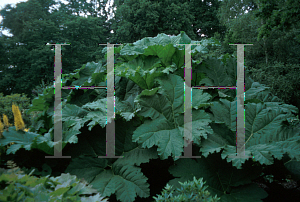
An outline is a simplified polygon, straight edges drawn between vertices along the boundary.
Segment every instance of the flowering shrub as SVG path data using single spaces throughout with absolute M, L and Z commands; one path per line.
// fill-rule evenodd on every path
M 23 130 L 27 132 L 28 132 L 29 129 L 27 128 L 26 130 L 25 126 L 21 113 L 19 109 L 19 107 L 14 104 L 12 105 L 12 109 L 14 116 L 14 124 L 16 128 L 16 130 Z M 4 123 L 1 122 L 1 117 L 0 120 L 0 138 L 4 137 L 2 135 L 2 133 L 5 131 L 3 130 L 8 130 L 9 126 L 11 126 L 13 125 L 9 123 L 8 118 L 4 113 L 3 116 L 3 121 Z M 13 142 L 9 144 L 11 145 L 15 143 Z M 7 148 L 9 147 L 8 145 Z M 1 152 L 0 154 L 1 156 Z
M 18 106 L 22 115 L 23 119 L 24 122 L 27 126 L 32 124 L 31 121 L 31 116 L 26 114 L 25 115 L 25 110 L 28 109 L 31 103 L 30 98 L 26 97 L 26 95 L 22 94 L 23 95 L 17 94 L 3 96 L 3 93 L 0 93 L 0 118 L 4 113 L 7 117 L 9 122 L 14 122 L 14 117 L 12 109 L 12 105 L 14 104 Z

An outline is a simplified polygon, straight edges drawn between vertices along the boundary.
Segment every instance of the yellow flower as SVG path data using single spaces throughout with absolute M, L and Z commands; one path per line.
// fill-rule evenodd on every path
M 0 132 L 1 134 L 4 130 L 4 126 L 1 121 L 1 118 L 0 121 Z
M 16 130 L 23 130 L 25 126 L 24 122 L 22 118 L 21 113 L 18 106 L 17 106 L 13 104 L 12 106 L 12 110 L 14 115 L 14 121 L 16 128 Z
M 3 113 L 3 117 L 4 125 L 7 127 L 11 125 L 10 123 L 9 125 L 8 118 L 5 114 L 4 115 Z
M 30 130 L 28 129 L 24 129 L 25 132 L 28 132 Z

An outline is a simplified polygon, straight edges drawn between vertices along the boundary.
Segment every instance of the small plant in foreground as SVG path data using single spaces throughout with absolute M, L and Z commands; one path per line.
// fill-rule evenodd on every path
M 181 202 L 185 201 L 206 202 L 215 202 L 220 200 L 220 198 L 217 198 L 217 194 L 215 197 L 210 196 L 210 193 L 206 190 L 205 192 L 205 189 L 209 186 L 202 186 L 207 182 L 203 182 L 201 177 L 198 181 L 194 176 L 194 181 L 189 181 L 184 183 L 178 182 L 181 184 L 181 188 L 177 189 L 173 195 L 172 185 L 170 187 L 168 183 L 165 188 L 162 192 L 162 195 L 158 195 L 158 197 L 153 197 L 156 201 L 157 202 L 164 202 L 162 201 L 169 202 Z
M 25 201 L 43 201 L 54 202 L 58 201 L 89 202 L 109 202 L 97 192 L 97 190 L 92 188 L 91 186 L 81 182 L 74 176 L 67 174 L 62 173 L 60 177 L 51 177 L 47 176 L 38 178 L 34 176 L 30 176 L 33 171 L 28 175 L 19 174 L 20 169 L 18 168 L 17 170 L 9 169 L 10 170 L 0 169 L 1 176 L 0 177 L 0 184 L 1 188 L 0 193 L 0 201 L 14 201 L 18 202 Z M 85 195 L 90 195 L 88 197 Z

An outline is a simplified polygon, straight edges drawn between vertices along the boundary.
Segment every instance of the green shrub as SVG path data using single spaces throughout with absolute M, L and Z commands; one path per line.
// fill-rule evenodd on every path
M 250 70 L 254 80 L 260 83 L 265 84 L 271 87 L 271 93 L 282 99 L 285 103 L 292 104 L 300 108 L 300 91 L 298 90 L 300 85 L 300 73 L 299 75 L 300 68 L 300 64 L 286 64 L 278 62 L 274 62 L 276 63 L 267 65 L 261 64 L 258 70 L 254 68 Z
M 156 201 L 157 202 L 182 202 L 186 201 L 207 202 L 215 202 L 220 200 L 220 198 L 217 198 L 217 194 L 215 197 L 210 196 L 209 192 L 204 190 L 209 186 L 202 186 L 207 182 L 203 182 L 201 177 L 198 181 L 194 176 L 194 181 L 189 181 L 184 183 L 178 182 L 181 184 L 181 188 L 177 189 L 173 195 L 172 185 L 170 187 L 168 183 L 160 196 L 159 194 L 158 197 L 153 197 Z
M 69 202 L 92 202 L 107 201 L 107 199 L 103 199 L 99 193 L 89 185 L 84 182 L 80 182 L 76 177 L 69 174 L 62 174 L 58 177 L 49 177 L 49 175 L 45 177 L 38 178 L 34 176 L 29 176 L 32 172 L 28 175 L 23 175 L 19 168 L 15 168 L 7 170 L 0 168 L 0 184 L 1 188 L 0 193 L 0 201 L 13 201 L 17 202 L 26 201 L 39 201 L 56 202 L 60 201 Z M 90 196 L 95 193 L 97 195 Z M 91 195 L 88 197 L 83 195 Z

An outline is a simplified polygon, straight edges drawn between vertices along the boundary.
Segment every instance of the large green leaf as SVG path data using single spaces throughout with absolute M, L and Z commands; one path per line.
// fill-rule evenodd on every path
M 192 89 L 191 99 L 192 103 L 192 107 L 196 109 L 203 107 L 214 105 L 212 103 L 208 103 L 206 102 L 212 98 L 212 96 L 210 94 L 206 93 L 203 92 L 203 90 L 197 89 Z
M 149 148 L 155 145 L 158 145 L 158 153 L 162 159 L 166 159 L 172 155 L 175 159 L 175 156 L 180 156 L 183 151 L 184 142 L 183 141 L 184 120 L 183 109 L 184 104 L 183 99 L 184 92 L 183 79 L 176 75 L 169 75 L 165 77 L 158 79 L 161 87 L 158 93 L 151 96 L 138 96 L 137 101 L 141 107 L 141 110 L 137 113 L 145 117 L 149 117 L 153 120 L 148 120 L 134 131 L 132 138 L 132 140 L 141 144 L 144 148 L 148 147 Z M 200 140 L 200 136 L 207 137 L 207 133 L 212 132 L 211 128 L 207 125 L 211 122 L 208 115 L 202 110 L 193 110 L 192 113 L 193 117 L 192 122 L 187 124 L 193 126 L 191 127 L 194 141 Z M 196 93 L 192 96 L 200 102 L 201 98 L 197 96 L 204 96 L 203 101 L 206 95 L 200 93 Z
M 53 141 L 53 132 L 51 137 L 51 133 L 53 130 L 53 128 L 47 133 L 44 135 L 42 135 L 30 132 L 20 131 L 21 130 L 16 131 L 15 126 L 11 127 L 10 127 L 8 131 L 4 131 L 3 134 L 4 138 L 0 140 L 0 144 L 3 146 L 7 145 L 10 143 L 15 142 L 8 149 L 6 153 L 9 154 L 11 153 L 14 154 L 20 149 L 23 148 L 28 151 L 33 149 L 35 148 L 45 152 L 46 153 L 52 155 L 54 154 L 54 145 L 59 143 Z M 80 133 L 81 132 L 75 131 L 66 131 L 65 128 L 66 124 L 63 124 L 63 129 L 64 129 L 61 143 L 62 145 L 62 150 L 66 145 L 68 143 L 77 143 L 78 140 L 76 135 Z
M 65 79 L 69 79 L 76 78 L 77 80 L 72 82 L 71 86 L 100 86 L 100 83 L 104 80 L 106 68 L 102 66 L 101 60 L 99 63 L 92 62 L 82 66 L 81 68 L 73 71 L 77 73 L 71 73 L 68 75 L 70 76 Z
M 205 83 L 206 86 L 236 86 L 236 64 L 232 63 L 227 63 L 225 66 L 222 61 L 212 57 L 209 57 L 207 60 L 203 61 L 202 65 L 201 66 L 201 71 L 205 73 L 207 77 L 208 78 L 203 79 L 200 83 Z M 233 60 L 232 57 L 231 60 Z
M 76 175 L 79 178 L 83 178 L 89 182 L 96 189 L 105 196 L 109 196 L 115 193 L 118 200 L 125 201 L 133 201 L 137 195 L 140 197 L 148 197 L 150 194 L 149 185 L 146 178 L 141 171 L 141 168 L 136 167 L 135 165 L 139 166 L 142 163 L 147 163 L 150 159 L 154 159 L 158 158 L 157 154 L 155 149 L 143 149 L 137 146 L 136 148 L 124 153 L 124 158 L 119 159 L 112 164 L 109 169 L 105 169 L 107 166 L 107 159 L 102 159 L 84 156 L 80 156 L 79 158 L 75 158 L 68 167 L 66 171 Z
M 226 125 L 224 124 L 210 123 L 212 130 L 213 128 L 213 133 L 208 135 L 208 138 L 202 141 L 202 145 L 201 151 L 203 156 L 207 157 L 209 154 L 213 154 L 215 152 L 219 152 L 227 145 L 235 145 L 235 133 L 226 127 Z
M 129 63 L 124 63 L 116 67 L 115 74 L 118 76 L 122 76 L 128 78 L 133 81 L 139 86 L 143 89 L 151 89 L 154 85 L 154 79 L 156 78 L 164 75 L 164 73 L 168 73 L 174 71 L 171 66 L 170 66 L 166 68 L 162 66 L 159 58 L 153 56 L 150 56 L 146 57 L 138 57 L 133 60 L 128 62 Z
M 245 155 L 253 155 L 257 161 L 263 164 L 269 165 L 273 164 L 273 156 L 280 160 L 285 152 L 279 144 L 274 142 L 286 141 L 290 138 L 298 134 L 298 132 L 294 130 L 287 133 L 288 129 L 282 131 L 283 122 L 294 116 L 289 109 L 294 109 L 287 106 L 283 108 L 281 105 L 270 104 L 268 103 L 264 104 L 258 103 L 248 103 L 245 108 L 245 136 L 246 148 Z M 209 138 L 203 141 L 201 150 L 206 157 L 211 152 L 218 151 L 223 147 L 222 158 L 236 155 L 236 145 L 228 142 L 226 135 L 227 136 L 235 139 L 234 133 L 229 132 L 226 134 L 220 130 L 214 129 L 214 134 L 207 137 Z M 215 102 L 211 109 L 214 115 L 213 119 L 217 123 L 224 123 L 231 131 L 236 132 L 236 102 L 230 102 L 226 100 L 220 99 L 220 102 Z M 246 159 L 234 158 L 227 158 L 228 162 L 232 161 L 233 165 L 241 169 L 241 164 L 245 162 Z M 292 152 L 290 156 L 294 156 L 294 152 Z
M 241 170 L 239 170 L 229 164 L 225 160 L 221 160 L 220 153 L 211 155 L 209 158 L 185 159 L 180 159 L 174 163 L 176 165 L 169 167 L 169 172 L 176 178 L 168 182 L 168 184 L 174 186 L 174 188 L 180 188 L 178 181 L 179 182 L 184 182 L 190 180 L 192 180 L 194 176 L 198 179 L 199 178 L 203 178 L 203 181 L 206 181 L 207 189 L 212 196 L 216 195 L 221 198 L 221 201 L 241 201 L 250 202 L 259 201 L 269 195 L 263 190 L 256 185 L 251 183 L 251 179 L 252 180 L 258 177 L 261 172 L 261 169 L 256 167 L 248 166 Z
M 269 87 L 265 87 L 264 84 L 261 84 L 257 82 L 253 82 L 250 89 L 248 89 L 245 93 L 245 100 L 248 101 L 252 101 L 252 103 L 254 99 L 256 99 L 263 102 L 281 102 L 281 100 L 277 97 L 271 94 L 268 89 L 269 89 Z M 247 103 L 246 101 L 245 104 Z
M 275 139 L 280 138 L 280 141 L 273 141 L 272 144 L 280 148 L 282 148 L 283 152 L 281 153 L 287 153 L 291 159 L 295 159 L 294 158 L 298 161 L 300 161 L 300 127 L 298 124 L 298 127 L 284 126 L 278 131 L 277 136 L 273 137 Z
M 0 142 L 1 146 L 9 145 L 7 144 L 14 142 L 14 144 L 10 146 L 7 150 L 7 154 L 11 154 L 9 153 L 15 154 L 17 150 L 23 148 L 28 151 L 31 150 L 32 144 L 33 146 L 34 140 L 40 135 L 35 133 L 22 131 L 20 130 L 16 131 L 16 127 L 14 125 L 13 127 L 9 127 L 8 131 L 4 130 L 3 134 L 4 138 L 0 139 Z
M 214 115 L 212 118 L 213 121 L 215 121 L 215 123 L 225 123 L 232 131 L 236 131 L 236 117 L 237 115 L 236 108 L 237 110 L 236 101 L 232 102 L 229 101 L 224 99 L 220 99 L 220 102 L 213 102 L 213 104 L 211 107 L 211 111 L 212 111 Z
M 142 163 L 147 163 L 150 159 L 154 159 L 158 157 L 155 149 L 143 149 L 138 147 L 134 149 L 124 153 L 124 158 L 119 159 L 112 164 L 108 170 L 107 167 L 107 160 L 105 159 L 94 158 L 85 156 L 80 156 L 79 158 L 75 158 L 68 167 L 66 171 L 76 175 L 77 177 L 86 179 L 92 186 L 105 196 L 109 196 L 112 194 L 116 194 L 118 200 L 123 201 L 133 201 L 137 195 L 140 197 L 148 197 L 150 194 L 149 185 L 146 178 L 141 171 L 141 168 L 136 167 L 135 165 L 139 166 Z
M 101 127 L 105 127 L 107 123 L 107 98 L 102 98 L 104 99 L 99 99 L 93 102 L 90 102 L 82 106 L 82 108 L 79 107 L 75 105 L 68 104 L 67 103 L 63 109 L 62 121 L 69 121 L 69 127 L 72 127 L 71 131 L 72 130 L 78 130 L 83 127 L 86 122 L 91 121 L 88 125 L 90 131 L 95 126 L 99 124 Z
M 280 105 L 274 106 L 268 106 L 268 103 L 264 104 L 258 103 L 259 104 L 253 103 L 247 104 L 245 109 L 246 111 L 246 118 L 245 116 L 246 124 L 245 130 L 246 134 L 246 140 L 252 136 L 248 144 L 250 146 L 257 144 L 271 142 L 276 140 L 279 141 L 286 139 L 287 137 L 276 136 L 279 132 L 279 131 L 282 126 L 283 121 L 287 121 L 288 117 L 289 119 L 295 116 L 289 111 L 288 111 Z

